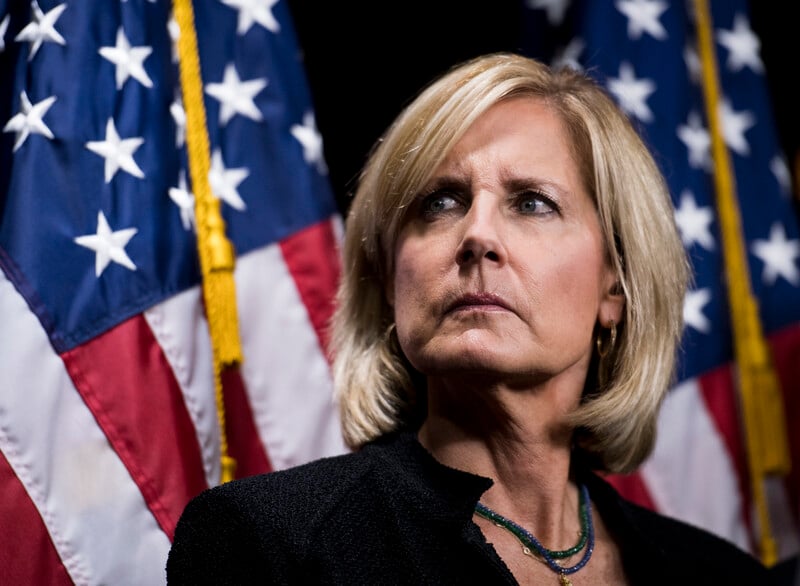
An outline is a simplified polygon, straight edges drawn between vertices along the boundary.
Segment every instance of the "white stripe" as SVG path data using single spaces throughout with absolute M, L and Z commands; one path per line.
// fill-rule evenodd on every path
M 342 216 L 338 214 L 334 214 L 330 219 L 331 226 L 335 243 L 337 247 L 337 253 L 341 262 L 341 248 L 344 238 L 344 222 Z
M 328 455 L 340 454 L 346 451 L 332 394 L 331 370 L 293 279 L 277 244 L 245 254 L 237 260 L 236 275 L 240 327 L 244 356 L 242 374 L 262 442 L 275 469 L 282 469 Z
M 747 529 L 741 514 L 742 502 L 735 467 L 708 411 L 696 379 L 691 379 L 671 390 L 664 403 L 659 416 L 657 441 L 654 452 L 641 469 L 642 476 L 658 510 L 663 513 L 683 520 L 706 529 L 731 541 L 746 551 L 751 551 Z
M 800 521 L 793 512 L 784 478 L 772 476 L 767 478 L 764 482 L 765 496 L 770 517 L 770 527 L 772 538 L 776 541 L 777 551 L 777 557 L 779 561 L 788 559 L 800 553 Z M 756 529 L 759 532 L 758 513 L 754 507 L 752 514 L 755 521 Z M 797 574 L 798 582 L 795 586 L 800 586 L 800 573 Z
M 212 352 L 208 327 L 203 311 L 200 287 L 194 287 L 145 311 L 144 315 L 174 374 L 183 394 L 185 403 L 197 434 L 207 482 L 211 487 L 219 482 L 220 466 L 219 423 L 217 416 Z
M 245 359 L 242 375 L 261 440 L 274 468 L 279 469 L 345 451 L 338 422 L 338 414 L 331 404 L 332 385 L 329 366 L 321 351 L 313 327 L 280 251 L 280 247 L 276 245 L 237 258 L 237 306 L 240 316 L 240 331 Z M 212 353 L 206 320 L 203 316 L 200 287 L 194 287 L 145 312 L 145 316 L 169 363 L 181 388 L 197 433 L 209 486 L 219 482 L 219 431 L 213 385 Z
M 164 568 L 170 544 L 147 507 L 138 488 L 111 447 L 70 380 L 62 360 L 56 355 L 39 323 L 12 285 L 0 270 L 0 322 L 3 334 L 0 340 L 0 447 L 40 513 L 66 568 L 76 585 L 153 585 L 165 582 Z M 13 539 L 13 528 L 7 526 L 4 539 Z

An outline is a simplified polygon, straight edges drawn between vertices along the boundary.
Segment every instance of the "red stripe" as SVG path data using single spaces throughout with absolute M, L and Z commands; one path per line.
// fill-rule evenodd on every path
M 146 502 L 158 523 L 171 540 L 177 520 L 188 500 L 207 486 L 195 429 L 187 411 L 181 391 L 170 367 L 146 320 L 141 316 L 136 316 L 82 345 L 62 355 L 70 376 L 98 423 L 141 491 Z
M 752 498 L 746 453 L 744 444 L 732 367 L 727 365 L 708 372 L 698 378 L 698 383 L 707 412 L 726 450 L 737 477 L 737 483 L 741 499 L 741 508 L 740 513 L 749 535 L 753 535 L 751 510 Z M 751 547 L 756 545 L 751 542 Z
M 615 487 L 620 494 L 629 500 L 651 510 L 658 510 L 644 481 L 639 473 L 633 473 L 626 475 L 610 475 L 606 476 L 606 480 Z
M 742 516 L 752 536 L 752 497 L 746 453 L 738 408 L 738 398 L 732 368 L 727 365 L 703 375 L 699 380 L 703 397 L 710 415 L 725 445 L 737 472 L 739 486 L 742 497 Z M 800 386 L 800 371 L 797 366 L 800 362 L 800 325 L 795 325 L 770 336 L 768 342 L 772 351 L 774 364 L 780 380 L 784 398 L 784 410 L 793 464 L 800 461 L 800 433 L 798 417 L 800 413 L 800 395 L 797 391 Z M 798 467 L 794 465 L 787 481 L 790 498 L 796 514 L 798 505 Z
M 223 371 L 222 376 L 222 382 L 224 390 L 226 421 L 226 435 L 228 443 L 229 455 L 236 460 L 236 477 L 240 478 L 252 475 L 271 471 L 272 467 L 265 449 L 258 434 L 253 415 L 245 390 L 241 374 L 238 368 L 230 368 Z
M 3 521 L 3 530 L 6 535 L 0 547 L 0 572 L 3 584 L 21 584 L 33 586 L 71 586 L 73 583 L 62 562 L 55 548 L 38 510 L 9 464 L 4 454 L 0 452 L 0 517 Z
M 740 478 L 747 478 L 747 469 L 745 449 L 743 443 L 737 406 L 738 400 L 736 396 L 732 370 L 730 366 L 725 366 L 711 371 L 698 378 L 698 383 L 702 397 L 716 430 L 721 438 Z
M 793 464 L 791 472 L 787 480 L 788 485 L 787 490 L 794 513 L 795 518 L 800 517 L 800 472 L 800 410 L 800 324 L 796 324 L 769 337 L 773 356 L 774 364 L 781 382 L 784 399 L 784 407 L 791 459 Z
M 699 377 L 698 382 L 704 402 L 715 427 L 726 448 L 736 472 L 742 500 L 741 514 L 746 526 L 751 527 L 751 495 L 745 450 L 739 421 L 738 402 L 731 366 L 727 365 L 709 372 Z M 800 508 L 800 471 L 797 466 L 800 461 L 800 365 L 800 323 L 770 336 L 768 341 L 772 350 L 774 362 L 782 387 L 786 420 L 793 466 L 787 482 L 787 490 L 796 517 Z M 656 508 L 646 486 L 638 474 L 625 475 L 611 475 L 606 478 L 626 498 L 652 509 Z
M 298 289 L 300 297 L 308 312 L 310 319 L 320 342 L 320 346 L 330 358 L 328 344 L 329 338 L 328 325 L 333 312 L 335 294 L 340 272 L 340 261 L 337 242 L 334 234 L 331 220 L 325 220 L 295 233 L 281 241 L 281 248 L 285 261 Z

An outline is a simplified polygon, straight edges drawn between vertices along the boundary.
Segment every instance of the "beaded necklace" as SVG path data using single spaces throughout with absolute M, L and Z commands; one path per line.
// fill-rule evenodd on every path
M 567 576 L 578 571 L 586 565 L 591 557 L 594 547 L 594 530 L 587 488 L 582 484 L 579 488 L 582 532 L 580 541 L 574 546 L 566 550 L 552 551 L 546 548 L 528 531 L 519 525 L 497 513 L 482 503 L 478 502 L 475 507 L 476 513 L 515 535 L 522 545 L 524 554 L 536 557 L 542 561 L 555 572 L 559 575 L 562 586 L 571 586 L 571 582 Z M 576 553 L 585 547 L 584 554 L 579 562 L 572 566 L 560 566 L 555 559 L 563 559 Z

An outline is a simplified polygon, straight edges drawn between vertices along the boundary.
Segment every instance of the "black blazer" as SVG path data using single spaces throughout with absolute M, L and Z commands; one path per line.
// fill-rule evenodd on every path
M 374 584 L 387 585 L 516 584 L 516 580 L 473 521 L 474 505 L 493 481 L 439 464 L 417 441 L 413 432 L 386 435 L 355 453 L 320 460 L 291 469 L 238 480 L 207 490 L 191 501 L 180 518 L 166 567 L 169 585 L 193 584 Z M 769 573 L 757 560 L 734 545 L 710 533 L 637 506 L 621 498 L 612 486 L 588 471 L 581 477 L 589 488 L 594 514 L 600 514 L 620 547 L 626 573 L 632 584 L 764 586 L 771 583 Z

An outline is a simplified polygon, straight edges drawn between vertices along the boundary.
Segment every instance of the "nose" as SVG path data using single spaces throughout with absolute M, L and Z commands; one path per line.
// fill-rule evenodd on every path
M 468 211 L 462 219 L 463 227 L 462 237 L 456 255 L 456 261 L 459 266 L 466 266 L 473 263 L 478 264 L 485 260 L 493 263 L 504 264 L 506 260 L 506 252 L 502 235 L 502 219 L 500 211 L 490 197 L 481 198 L 475 197 Z

